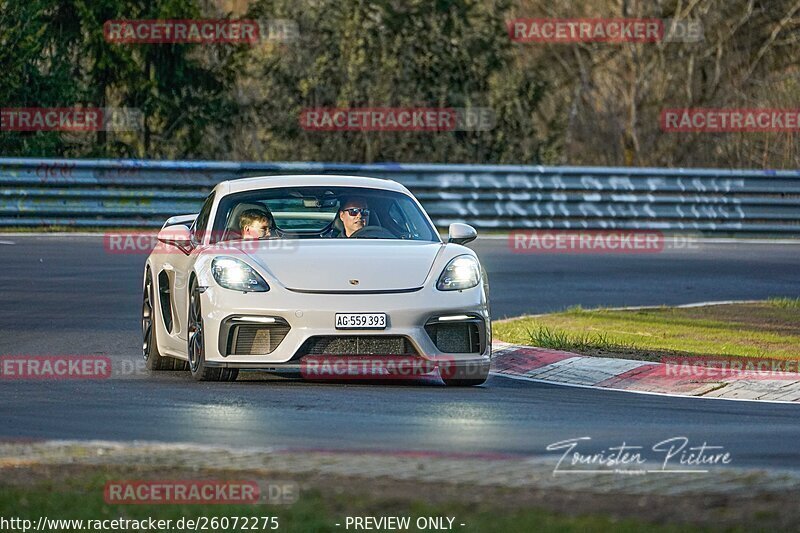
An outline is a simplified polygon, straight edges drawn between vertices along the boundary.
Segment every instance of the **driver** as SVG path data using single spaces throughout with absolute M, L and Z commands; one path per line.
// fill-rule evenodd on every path
M 344 230 L 337 236 L 340 238 L 350 238 L 354 233 L 363 228 L 368 224 L 368 219 L 370 211 L 365 198 L 353 197 L 347 200 L 340 209 L 338 215 L 343 224 Z
M 241 238 L 246 240 L 253 239 L 267 239 L 271 237 L 271 228 L 274 223 L 271 213 L 261 211 L 255 209 L 251 209 L 243 212 L 240 216 L 239 221 L 241 232 Z

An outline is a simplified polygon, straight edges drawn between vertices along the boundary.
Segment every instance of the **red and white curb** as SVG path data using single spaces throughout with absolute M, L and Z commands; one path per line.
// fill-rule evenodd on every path
M 724 376 L 700 375 L 678 371 L 667 371 L 665 363 L 583 356 L 569 352 L 509 344 L 501 341 L 494 341 L 492 375 L 537 382 L 661 395 L 793 403 L 800 402 L 800 376 L 780 379 L 750 378 L 733 375 Z

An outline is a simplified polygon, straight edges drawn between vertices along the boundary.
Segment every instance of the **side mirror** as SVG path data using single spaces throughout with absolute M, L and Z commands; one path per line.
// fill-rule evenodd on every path
M 158 241 L 165 244 L 175 246 L 185 253 L 188 253 L 192 248 L 190 228 L 182 224 L 175 224 L 177 225 L 167 226 L 160 230 L 157 236 Z
M 477 238 L 477 231 L 472 226 L 461 223 L 454 223 L 449 225 L 449 232 L 448 243 L 465 244 L 474 240 Z

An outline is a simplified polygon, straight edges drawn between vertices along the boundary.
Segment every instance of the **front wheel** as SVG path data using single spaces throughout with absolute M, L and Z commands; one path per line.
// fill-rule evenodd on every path
M 205 344 L 200 292 L 196 279 L 191 282 L 190 293 L 188 324 L 188 350 L 189 368 L 193 378 L 198 381 L 235 381 L 238 376 L 238 369 L 207 366 L 205 359 Z

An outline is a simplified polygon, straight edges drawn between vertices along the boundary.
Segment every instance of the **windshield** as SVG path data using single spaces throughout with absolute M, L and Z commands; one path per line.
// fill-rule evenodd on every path
M 212 241 L 254 238 L 335 238 L 396 239 L 440 242 L 438 234 L 428 221 L 418 204 L 408 195 L 398 192 L 359 187 L 284 187 L 249 191 L 229 195 L 221 200 L 214 223 Z M 258 231 L 251 231 L 251 226 L 256 226 Z

